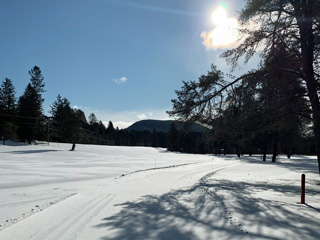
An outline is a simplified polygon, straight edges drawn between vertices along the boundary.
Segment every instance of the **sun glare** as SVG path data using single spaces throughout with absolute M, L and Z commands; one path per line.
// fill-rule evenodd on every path
M 211 17 L 214 24 L 218 26 L 223 24 L 226 21 L 227 17 L 227 13 L 225 9 L 226 8 L 220 7 L 213 12 Z
M 209 49 L 225 48 L 228 47 L 233 46 L 236 44 L 238 37 L 238 29 L 239 27 L 237 19 L 228 16 L 227 11 L 227 6 L 221 6 L 214 10 L 211 16 L 212 21 L 215 26 L 213 30 L 206 32 L 202 32 L 201 36 L 204 40 L 203 44 Z

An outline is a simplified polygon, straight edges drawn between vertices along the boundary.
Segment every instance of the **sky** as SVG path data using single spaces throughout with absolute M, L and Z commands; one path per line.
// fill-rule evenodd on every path
M 30 80 L 28 71 L 36 65 L 40 68 L 45 79 L 44 108 L 45 114 L 49 114 L 50 105 L 54 102 L 58 94 L 68 99 L 73 107 L 83 110 L 87 117 L 93 112 L 97 118 L 107 124 L 109 120 L 120 128 L 124 128 L 141 119 L 170 119 L 166 112 L 172 109 L 171 99 L 176 98 L 175 91 L 180 89 L 183 81 L 196 80 L 210 69 L 211 63 L 227 74 L 230 70 L 225 61 L 218 56 L 228 47 L 232 47 L 233 43 L 227 43 L 233 36 L 225 32 L 226 27 L 218 24 L 226 23 L 235 24 L 236 12 L 245 6 L 245 1 L 235 0 L 222 1 L 206 0 L 27 0 L 0 0 L 0 81 L 10 77 L 15 87 L 17 99 L 22 94 Z M 215 11 L 223 6 L 224 11 Z

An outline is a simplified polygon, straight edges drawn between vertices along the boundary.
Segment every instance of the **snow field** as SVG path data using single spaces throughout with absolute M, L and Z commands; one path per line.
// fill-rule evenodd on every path
M 69 152 L 70 144 L 51 144 L 50 146 L 40 145 L 35 146 L 25 145 L 0 146 L 0 239 L 7 240 L 77 239 L 81 240 L 90 239 L 118 240 L 123 239 L 283 239 L 319 239 L 320 233 L 318 226 L 320 219 L 320 189 L 316 157 L 297 156 L 290 160 L 282 158 L 276 164 L 261 162 L 261 156 L 237 158 L 232 156 L 220 157 L 205 155 L 170 153 L 162 149 L 135 147 L 122 147 L 83 145 L 78 144 L 75 152 Z M 306 189 L 306 205 L 297 204 L 300 200 L 300 173 L 305 173 L 307 178 Z

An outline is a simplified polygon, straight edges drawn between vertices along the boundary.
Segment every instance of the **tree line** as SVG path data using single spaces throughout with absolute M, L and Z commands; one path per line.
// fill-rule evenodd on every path
M 34 66 L 28 73 L 30 77 L 30 81 L 27 85 L 22 95 L 17 100 L 15 88 L 11 79 L 5 78 L 0 87 L 0 135 L 4 145 L 7 139 L 30 143 L 36 140 L 38 141 L 72 143 L 71 150 L 75 150 L 76 143 L 127 146 L 144 146 L 168 148 L 173 151 L 200 152 L 199 144 L 189 144 L 187 147 L 186 140 L 182 141 L 182 137 L 186 137 L 186 133 L 183 134 L 177 130 L 172 134 L 172 132 L 142 131 L 134 131 L 120 130 L 114 127 L 112 122 L 109 121 L 107 128 L 100 119 L 99 121 L 93 112 L 87 118 L 81 109 L 72 108 L 69 100 L 59 94 L 54 102 L 50 105 L 49 116 L 45 114 L 42 105 L 44 101 L 43 94 L 45 91 L 45 82 L 41 70 L 38 66 Z M 201 137 L 198 133 L 193 133 L 193 139 L 199 142 Z M 173 124 L 172 128 L 177 129 Z

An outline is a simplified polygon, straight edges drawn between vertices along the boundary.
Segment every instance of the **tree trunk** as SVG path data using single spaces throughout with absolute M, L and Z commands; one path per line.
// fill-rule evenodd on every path
M 74 144 L 73 142 L 72 147 L 70 151 L 74 151 L 76 146 L 75 142 Z
M 290 147 L 288 149 L 287 158 L 290 159 L 292 154 L 292 148 L 290 144 Z
M 278 139 L 275 139 L 274 142 L 273 149 L 272 162 L 276 162 L 277 151 L 278 147 Z
M 290 146 L 289 145 L 287 152 L 288 150 L 287 157 L 289 160 L 291 158 L 292 150 L 291 143 Z
M 266 161 L 266 157 L 268 144 L 266 143 L 263 148 L 263 161 Z
M 318 163 L 318 170 L 320 175 L 320 108 L 319 97 L 317 91 L 317 82 L 314 76 L 314 71 L 313 67 L 314 59 L 314 42 L 313 23 L 314 15 L 313 11 L 313 7 L 310 2 L 309 5 L 304 5 L 303 8 L 300 4 L 294 5 L 296 16 L 297 21 L 299 28 L 300 35 L 301 51 L 303 68 L 305 76 L 305 80 L 312 109 L 314 128 L 315 143 Z
M 73 140 L 72 138 L 73 142 L 72 147 L 70 151 L 74 151 L 76 146 L 76 140 L 75 133 L 73 130 Z
M 317 102 L 316 100 L 314 104 L 310 104 L 312 105 L 313 113 L 314 134 L 315 140 L 315 144 L 317 157 L 318 163 L 318 170 L 320 175 L 320 111 L 319 100 L 317 96 Z
M 306 80 L 308 92 L 308 94 L 311 104 L 313 117 L 314 133 L 315 141 L 315 145 L 318 163 L 318 170 L 320 175 L 320 106 L 319 99 L 317 91 L 317 85 L 313 75 L 313 68 L 311 68 L 308 72 L 312 71 L 312 74 L 308 73 L 308 74 L 306 72 Z M 307 75 L 308 79 L 312 79 L 307 81 Z
M 234 151 L 238 158 L 239 157 L 240 159 L 240 152 L 238 147 L 236 147 L 235 146 Z

